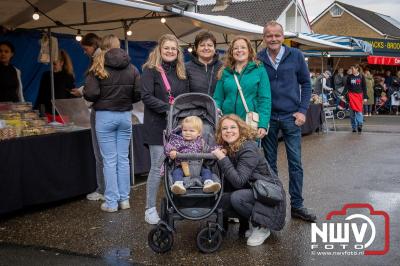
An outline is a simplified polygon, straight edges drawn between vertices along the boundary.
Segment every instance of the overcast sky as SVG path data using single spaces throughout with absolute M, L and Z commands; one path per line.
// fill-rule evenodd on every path
M 341 2 L 361 8 L 369 10 L 390 16 L 400 22 L 400 0 L 339 0 Z M 332 3 L 335 2 L 332 0 L 303 0 L 309 17 L 310 21 L 313 19 Z

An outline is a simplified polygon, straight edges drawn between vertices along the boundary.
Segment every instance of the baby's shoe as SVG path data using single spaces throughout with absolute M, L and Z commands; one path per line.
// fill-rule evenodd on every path
M 171 190 L 174 194 L 179 195 L 185 194 L 186 193 L 186 189 L 183 184 L 183 181 L 175 181 L 173 185 L 171 186 Z
M 218 192 L 221 188 L 221 187 L 220 183 L 212 181 L 213 180 L 208 179 L 204 181 L 203 192 L 208 193 L 214 193 Z

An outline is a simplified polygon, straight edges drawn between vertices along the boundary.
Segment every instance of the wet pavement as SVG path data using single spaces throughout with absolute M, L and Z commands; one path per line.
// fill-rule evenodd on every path
M 389 117 L 391 134 L 384 130 L 379 133 L 368 132 L 368 121 L 365 126 L 366 132 L 360 135 L 345 131 L 330 132 L 326 134 L 314 134 L 303 138 L 304 192 L 305 204 L 316 212 L 322 222 L 329 211 L 340 210 L 345 203 L 369 203 L 377 210 L 386 211 L 390 217 L 390 251 L 384 256 L 331 256 L 313 255 L 311 248 L 311 224 L 291 219 L 288 208 L 285 228 L 279 232 L 273 232 L 263 245 L 256 247 L 247 247 L 245 239 L 238 236 L 238 224 L 231 223 L 220 250 L 213 254 L 201 254 L 196 247 L 196 233 L 205 223 L 184 221 L 176 223 L 177 232 L 174 236 L 174 245 L 171 251 L 162 255 L 154 253 L 147 245 L 147 233 L 153 227 L 144 223 L 145 184 L 133 187 L 131 195 L 131 209 L 112 213 L 100 212 L 100 202 L 90 202 L 83 197 L 59 203 L 15 213 L 0 220 L 0 265 L 399 265 L 400 259 L 399 249 L 400 245 L 400 118 Z M 279 173 L 286 190 L 288 186 L 287 167 L 284 150 L 281 145 L 278 162 Z M 377 235 L 382 235 L 383 227 L 377 227 Z M 374 127 L 370 118 L 370 128 Z M 343 123 L 343 130 L 348 130 Z

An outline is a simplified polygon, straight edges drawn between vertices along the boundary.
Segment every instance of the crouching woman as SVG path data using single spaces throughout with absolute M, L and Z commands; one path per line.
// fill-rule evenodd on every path
M 218 159 L 218 165 L 222 172 L 228 187 L 232 190 L 230 197 L 231 206 L 240 217 L 240 220 L 248 220 L 251 226 L 245 235 L 248 236 L 247 245 L 252 246 L 257 246 L 262 244 L 270 235 L 270 230 L 280 231 L 284 226 L 286 213 L 286 198 L 284 190 L 280 181 L 271 169 L 264 156 L 259 150 L 258 146 L 255 140 L 257 133 L 242 120 L 237 116 L 232 114 L 222 117 L 218 124 L 216 136 L 217 142 L 223 149 L 217 149 L 212 152 Z M 269 181 L 278 185 L 281 192 L 281 201 L 275 206 L 264 204 L 255 199 L 251 185 L 254 182 L 259 179 Z

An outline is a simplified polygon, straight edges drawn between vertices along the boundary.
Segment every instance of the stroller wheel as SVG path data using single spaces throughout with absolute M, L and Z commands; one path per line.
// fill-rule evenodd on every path
M 344 119 L 345 117 L 345 112 L 341 110 L 339 111 L 338 111 L 336 115 L 338 119 Z
M 168 251 L 172 248 L 174 239 L 173 237 L 173 233 L 164 227 L 162 226 L 157 226 L 150 231 L 148 235 L 148 243 L 151 249 L 155 252 L 160 253 L 164 253 Z
M 200 251 L 204 253 L 212 253 L 218 250 L 222 243 L 222 236 L 221 231 L 214 227 L 206 227 L 202 229 L 201 229 L 197 235 L 197 246 Z

